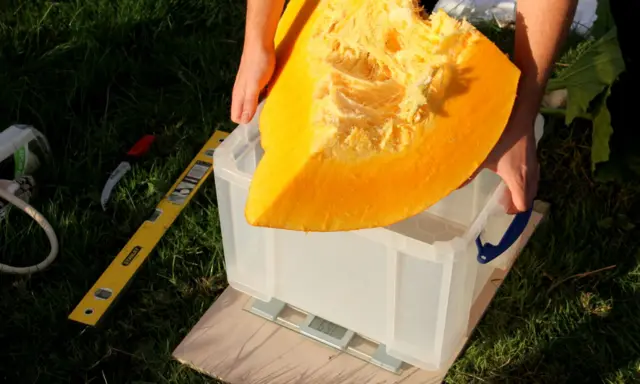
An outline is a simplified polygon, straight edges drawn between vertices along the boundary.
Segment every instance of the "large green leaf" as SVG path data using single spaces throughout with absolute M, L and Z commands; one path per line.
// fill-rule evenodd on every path
M 547 87 L 548 91 L 566 88 L 568 92 L 565 123 L 570 124 L 576 117 L 587 113 L 591 101 L 607 87 L 611 85 L 624 69 L 624 63 L 617 39 L 616 28 L 612 28 L 607 33 L 597 40 L 590 43 L 582 50 L 576 60 L 550 80 Z
M 609 140 L 613 132 L 611 124 L 611 116 L 607 106 L 607 98 L 609 97 L 611 90 L 610 85 L 602 98 L 602 100 L 595 114 L 593 121 L 591 155 L 592 171 L 596 170 L 596 164 L 608 161 L 610 152 Z
M 597 18 L 590 29 L 590 35 L 596 38 L 598 38 L 604 35 L 614 27 L 615 27 L 615 20 L 614 20 L 610 10 L 610 0 L 598 0 L 596 11 Z M 621 0 L 614 0 L 619 1 Z

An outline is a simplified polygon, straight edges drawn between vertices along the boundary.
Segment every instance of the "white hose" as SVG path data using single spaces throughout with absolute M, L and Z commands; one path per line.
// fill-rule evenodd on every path
M 50 242 L 51 250 L 48 256 L 41 262 L 39 264 L 27 267 L 15 267 L 0 263 L 0 272 L 12 274 L 30 274 L 41 271 L 48 267 L 58 255 L 59 247 L 58 240 L 54 230 L 48 221 L 36 210 L 24 201 L 2 188 L 0 188 L 0 197 L 23 211 L 37 222 L 44 230 Z

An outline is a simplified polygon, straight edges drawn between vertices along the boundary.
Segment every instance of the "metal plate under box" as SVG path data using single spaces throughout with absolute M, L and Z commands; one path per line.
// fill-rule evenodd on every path
M 289 305 L 275 298 L 268 302 L 254 298 L 248 310 L 254 314 L 285 327 L 338 350 L 349 354 L 394 373 L 399 374 L 406 368 L 403 362 L 387 354 L 385 345 L 381 344 L 334 323 Z

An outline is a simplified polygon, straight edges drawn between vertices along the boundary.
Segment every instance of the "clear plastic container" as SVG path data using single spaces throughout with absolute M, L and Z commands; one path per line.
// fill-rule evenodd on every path
M 346 232 L 322 233 L 307 233 L 250 226 L 245 219 L 244 210 L 252 175 L 263 154 L 257 123 L 258 112 L 251 123 L 238 126 L 214 152 L 214 172 L 228 282 L 233 288 L 266 302 L 274 298 L 335 323 L 386 346 L 388 355 L 423 369 L 436 370 L 449 360 L 465 338 L 472 303 L 492 272 L 511 257 L 510 246 L 519 236 L 526 225 L 530 212 L 514 216 L 506 215 L 501 201 L 506 188 L 497 174 L 485 170 L 465 187 L 455 191 L 425 212 L 388 227 Z M 483 251 L 490 257 L 506 253 L 490 262 L 479 257 Z M 539 115 L 536 131 L 541 136 L 542 119 Z M 486 242 L 500 243 L 498 247 L 485 246 Z

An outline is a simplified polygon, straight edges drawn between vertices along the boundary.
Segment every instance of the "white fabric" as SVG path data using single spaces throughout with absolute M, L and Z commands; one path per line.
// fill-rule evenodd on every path
M 515 20 L 515 0 L 439 0 L 436 6 L 436 9 L 440 8 L 453 16 L 459 17 L 463 16 L 470 20 L 476 20 L 480 19 L 489 20 L 496 19 L 503 23 Z M 592 25 L 596 18 L 597 0 L 579 0 L 574 21 L 574 27 L 578 32 L 583 33 L 587 32 Z

